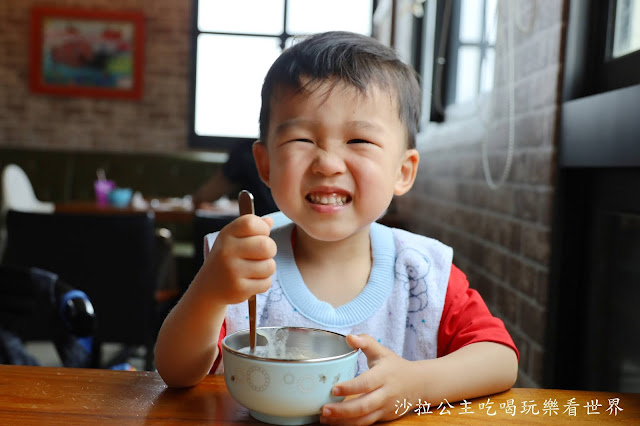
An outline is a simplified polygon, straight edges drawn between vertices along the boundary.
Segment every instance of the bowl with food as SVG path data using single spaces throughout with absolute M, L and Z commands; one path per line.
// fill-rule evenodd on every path
M 248 409 L 252 417 L 263 422 L 282 425 L 299 425 L 317 422 L 323 405 L 327 403 L 340 401 L 345 398 L 332 395 L 331 390 L 335 384 L 352 379 L 356 375 L 358 350 L 350 347 L 346 342 L 346 336 L 325 330 L 297 327 L 257 327 L 258 343 L 254 349 L 250 348 L 249 330 L 241 330 L 226 337 L 222 343 L 225 382 L 232 397 L 239 403 Z

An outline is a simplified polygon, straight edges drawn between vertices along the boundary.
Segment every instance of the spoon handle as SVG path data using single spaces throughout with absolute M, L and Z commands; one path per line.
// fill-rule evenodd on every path
M 252 194 L 247 190 L 243 190 L 239 193 L 238 197 L 239 211 L 240 215 L 251 214 L 255 214 L 254 205 L 254 198 Z
M 252 352 L 256 345 L 256 296 L 253 295 L 248 298 L 249 312 L 250 340 L 250 348 Z M 254 214 L 255 210 L 254 209 L 253 196 L 248 190 L 242 190 L 239 194 L 238 199 L 240 215 L 250 214 Z
M 256 345 L 256 296 L 254 295 L 249 297 L 248 301 L 249 307 L 249 312 L 250 334 L 250 349 L 253 351 Z

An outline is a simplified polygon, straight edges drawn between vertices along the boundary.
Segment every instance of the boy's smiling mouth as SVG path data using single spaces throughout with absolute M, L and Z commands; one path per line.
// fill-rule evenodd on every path
M 318 205 L 335 206 L 342 206 L 349 203 L 351 200 L 351 196 L 347 194 L 342 194 L 334 192 L 329 193 L 321 192 L 315 192 L 307 194 L 306 199 L 310 203 Z

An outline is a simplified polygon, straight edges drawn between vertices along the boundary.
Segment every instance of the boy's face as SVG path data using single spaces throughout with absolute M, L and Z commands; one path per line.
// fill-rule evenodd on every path
M 278 207 L 308 235 L 321 241 L 338 241 L 367 229 L 368 225 L 380 217 L 389 205 L 394 194 L 401 195 L 409 190 L 414 181 L 419 160 L 418 151 L 406 147 L 406 130 L 399 118 L 397 106 L 392 96 L 373 86 L 366 97 L 351 87 L 338 82 L 332 89 L 329 83 L 324 83 L 310 94 L 287 89 L 279 90 L 272 104 L 267 139 L 253 146 L 259 173 L 268 186 Z

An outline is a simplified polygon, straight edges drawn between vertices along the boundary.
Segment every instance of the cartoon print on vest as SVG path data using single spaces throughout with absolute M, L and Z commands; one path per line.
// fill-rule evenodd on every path
M 396 274 L 396 279 L 404 284 L 404 288 L 409 292 L 408 309 L 408 314 L 414 314 L 425 309 L 428 305 L 427 286 L 426 278 L 430 270 L 431 262 L 415 249 L 407 248 L 399 251 L 396 258 L 395 268 Z M 407 316 L 406 327 L 410 329 L 415 329 L 409 317 Z
M 258 297 L 266 297 L 259 321 L 259 324 L 265 324 L 269 317 L 269 313 L 272 303 L 281 301 L 283 296 L 283 291 L 280 286 L 278 281 L 274 281 L 267 293 L 258 294 Z

